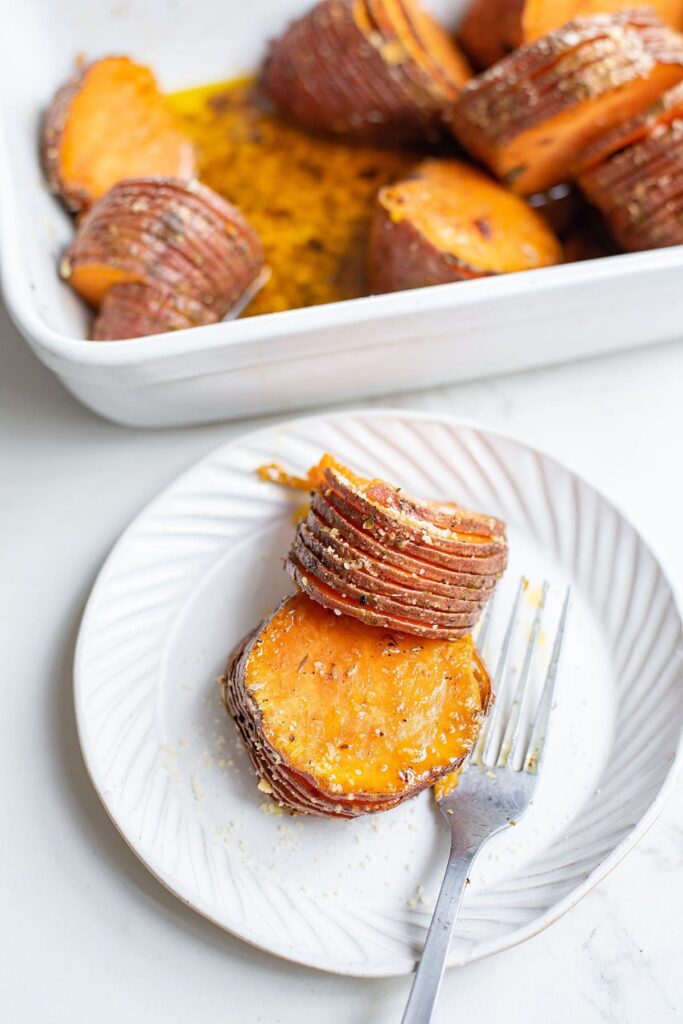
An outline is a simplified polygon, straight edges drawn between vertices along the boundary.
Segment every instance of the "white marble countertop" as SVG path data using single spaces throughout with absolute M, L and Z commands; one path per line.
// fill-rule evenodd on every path
M 408 979 L 365 981 L 324 975 L 279 961 L 222 932 L 165 892 L 119 838 L 90 785 L 79 752 L 72 705 L 71 670 L 74 642 L 83 604 L 101 562 L 124 525 L 156 491 L 196 458 L 246 427 L 243 423 L 153 433 L 132 431 L 103 422 L 79 406 L 34 359 L 0 310 L 0 561 L 2 680 L 5 694 L 0 726 L 0 754 L 5 782 L 0 860 L 0 1017 L 9 1024 L 120 1024 L 124 1022 L 279 1024 L 398 1022 L 407 993 Z M 654 827 L 623 863 L 567 916 L 525 945 L 447 975 L 437 1016 L 439 1024 L 471 1016 L 480 1024 L 515 1022 L 665 1024 L 683 1019 L 683 788 L 681 784 Z M 683 582 L 683 533 L 676 526 L 683 499 L 681 448 L 683 440 L 683 345 L 671 345 L 620 356 L 391 399 L 387 404 L 446 410 L 477 419 L 545 448 L 578 469 L 624 507 L 654 544 L 679 588 Z

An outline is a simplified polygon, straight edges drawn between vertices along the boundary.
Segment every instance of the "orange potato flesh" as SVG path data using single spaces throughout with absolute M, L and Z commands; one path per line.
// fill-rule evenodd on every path
M 100 306 L 104 297 L 111 287 L 119 283 L 137 282 L 144 279 L 140 276 L 109 265 L 92 263 L 70 267 L 67 279 L 71 287 L 91 306 L 96 309 Z M 64 266 L 61 273 L 66 276 Z
M 683 0 L 651 0 L 647 3 L 640 4 L 627 0 L 551 0 L 525 0 L 521 14 L 521 42 L 531 42 L 575 19 L 601 14 L 626 11 L 635 7 L 646 7 L 652 9 L 663 22 L 675 29 L 683 29 Z
M 459 39 L 465 51 L 480 69 L 488 68 L 518 47 L 541 38 L 571 22 L 592 16 L 622 12 L 637 8 L 646 8 L 654 12 L 663 23 L 677 30 L 683 29 L 683 0 L 653 0 L 646 4 L 633 3 L 628 0 L 529 0 L 472 0 L 465 13 L 459 31 Z
M 431 246 L 479 274 L 503 273 L 556 264 L 563 258 L 560 244 L 541 218 L 523 202 L 476 169 L 461 162 L 430 159 L 419 165 L 415 177 L 382 189 L 380 201 L 395 224 L 406 220 Z
M 155 176 L 190 179 L 195 169 L 193 145 L 177 124 L 175 116 L 159 89 L 151 71 L 125 57 L 109 57 L 92 63 L 56 97 L 54 116 L 47 115 L 45 141 L 45 159 L 51 184 L 73 210 L 87 207 L 122 179 Z
M 286 602 L 260 633 L 248 656 L 244 670 L 244 686 L 260 712 L 263 737 L 294 769 L 311 777 L 318 788 L 333 797 L 337 794 L 399 795 L 421 778 L 428 785 L 466 755 L 474 741 L 489 698 L 488 680 L 470 636 L 454 642 L 396 636 L 322 609 L 301 594 Z

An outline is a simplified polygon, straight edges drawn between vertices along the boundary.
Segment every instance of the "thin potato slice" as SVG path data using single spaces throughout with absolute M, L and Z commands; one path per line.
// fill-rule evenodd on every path
M 72 211 L 80 211 L 88 207 L 121 180 L 138 177 L 159 176 L 188 180 L 195 174 L 195 157 L 192 144 L 179 126 L 173 112 L 160 92 L 152 71 L 126 57 L 107 57 L 89 64 L 57 92 L 44 120 L 41 150 L 44 168 L 50 187 Z

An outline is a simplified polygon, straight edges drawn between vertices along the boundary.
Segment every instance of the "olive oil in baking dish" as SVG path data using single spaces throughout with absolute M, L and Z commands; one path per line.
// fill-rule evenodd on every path
M 358 297 L 366 293 L 366 246 L 377 189 L 404 173 L 419 159 L 419 153 L 353 145 L 336 139 L 314 136 L 277 115 L 253 78 L 234 81 L 176 93 L 169 98 L 197 148 L 201 180 L 238 206 L 261 236 L 272 277 L 242 316 L 250 316 Z

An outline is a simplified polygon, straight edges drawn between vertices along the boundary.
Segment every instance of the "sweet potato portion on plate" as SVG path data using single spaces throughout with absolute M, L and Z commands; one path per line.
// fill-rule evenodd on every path
M 458 639 L 473 629 L 508 559 L 504 524 L 492 518 L 467 511 L 453 504 L 416 500 L 383 481 L 362 478 L 326 455 L 310 474 L 314 491 L 311 508 L 305 520 L 299 523 L 287 563 L 288 572 L 299 588 L 325 607 L 356 618 L 369 625 L 384 627 L 419 636 Z
M 44 168 L 50 187 L 71 211 L 79 211 L 88 207 L 119 181 L 130 178 L 155 176 L 190 179 L 195 172 L 195 158 L 193 146 L 178 124 L 150 69 L 127 58 L 118 56 L 104 58 L 89 64 L 58 90 L 45 116 L 41 149 Z
M 626 11 L 641 6 L 652 8 L 662 22 L 677 30 L 683 29 L 683 0 L 654 0 L 644 5 L 622 0 L 523 0 L 472 0 L 465 13 L 458 32 L 458 38 L 464 50 L 478 68 L 486 69 L 521 45 L 532 42 L 577 19 Z
M 473 745 L 491 699 L 490 679 L 470 636 L 455 642 L 399 636 L 390 630 L 370 628 L 352 618 L 336 615 L 300 594 L 290 598 L 234 651 L 222 681 L 225 703 L 235 721 L 260 780 L 258 788 L 290 811 L 322 816 L 347 818 L 392 808 L 457 769 Z
M 369 284 L 372 292 L 388 292 L 552 265 L 562 261 L 562 247 L 543 219 L 521 199 L 506 190 L 482 172 L 460 161 L 429 159 L 420 164 L 412 176 L 380 190 L 371 235 L 369 257 Z
M 161 323 L 158 330 L 165 330 L 165 323 L 184 323 L 169 311 L 178 310 L 194 324 L 215 322 L 225 316 L 263 269 L 263 250 L 258 236 L 235 207 L 198 182 L 186 183 L 169 179 L 140 179 L 120 182 L 85 214 L 60 269 L 63 277 L 94 309 L 98 309 L 114 286 L 125 284 L 145 285 L 145 289 L 118 291 L 111 297 L 96 330 L 100 339 L 110 335 L 114 324 L 133 326 L 137 321 L 147 334 L 151 309 L 166 310 L 170 319 Z M 139 317 L 131 315 L 130 302 L 140 300 Z M 157 291 L 157 299 L 151 300 L 151 290 Z
M 544 190 L 569 178 L 581 151 L 617 123 L 636 116 L 666 90 L 683 80 L 683 39 L 647 12 L 633 12 L 582 19 L 519 49 L 468 84 L 451 110 L 450 121 L 458 140 L 476 157 L 484 162 L 517 193 L 527 195 Z
M 283 112 L 307 128 L 375 141 L 394 143 L 418 140 L 442 133 L 441 112 L 455 97 L 469 75 L 469 68 L 453 41 L 414 0 L 324 0 L 295 22 L 272 45 L 262 74 L 266 89 Z

